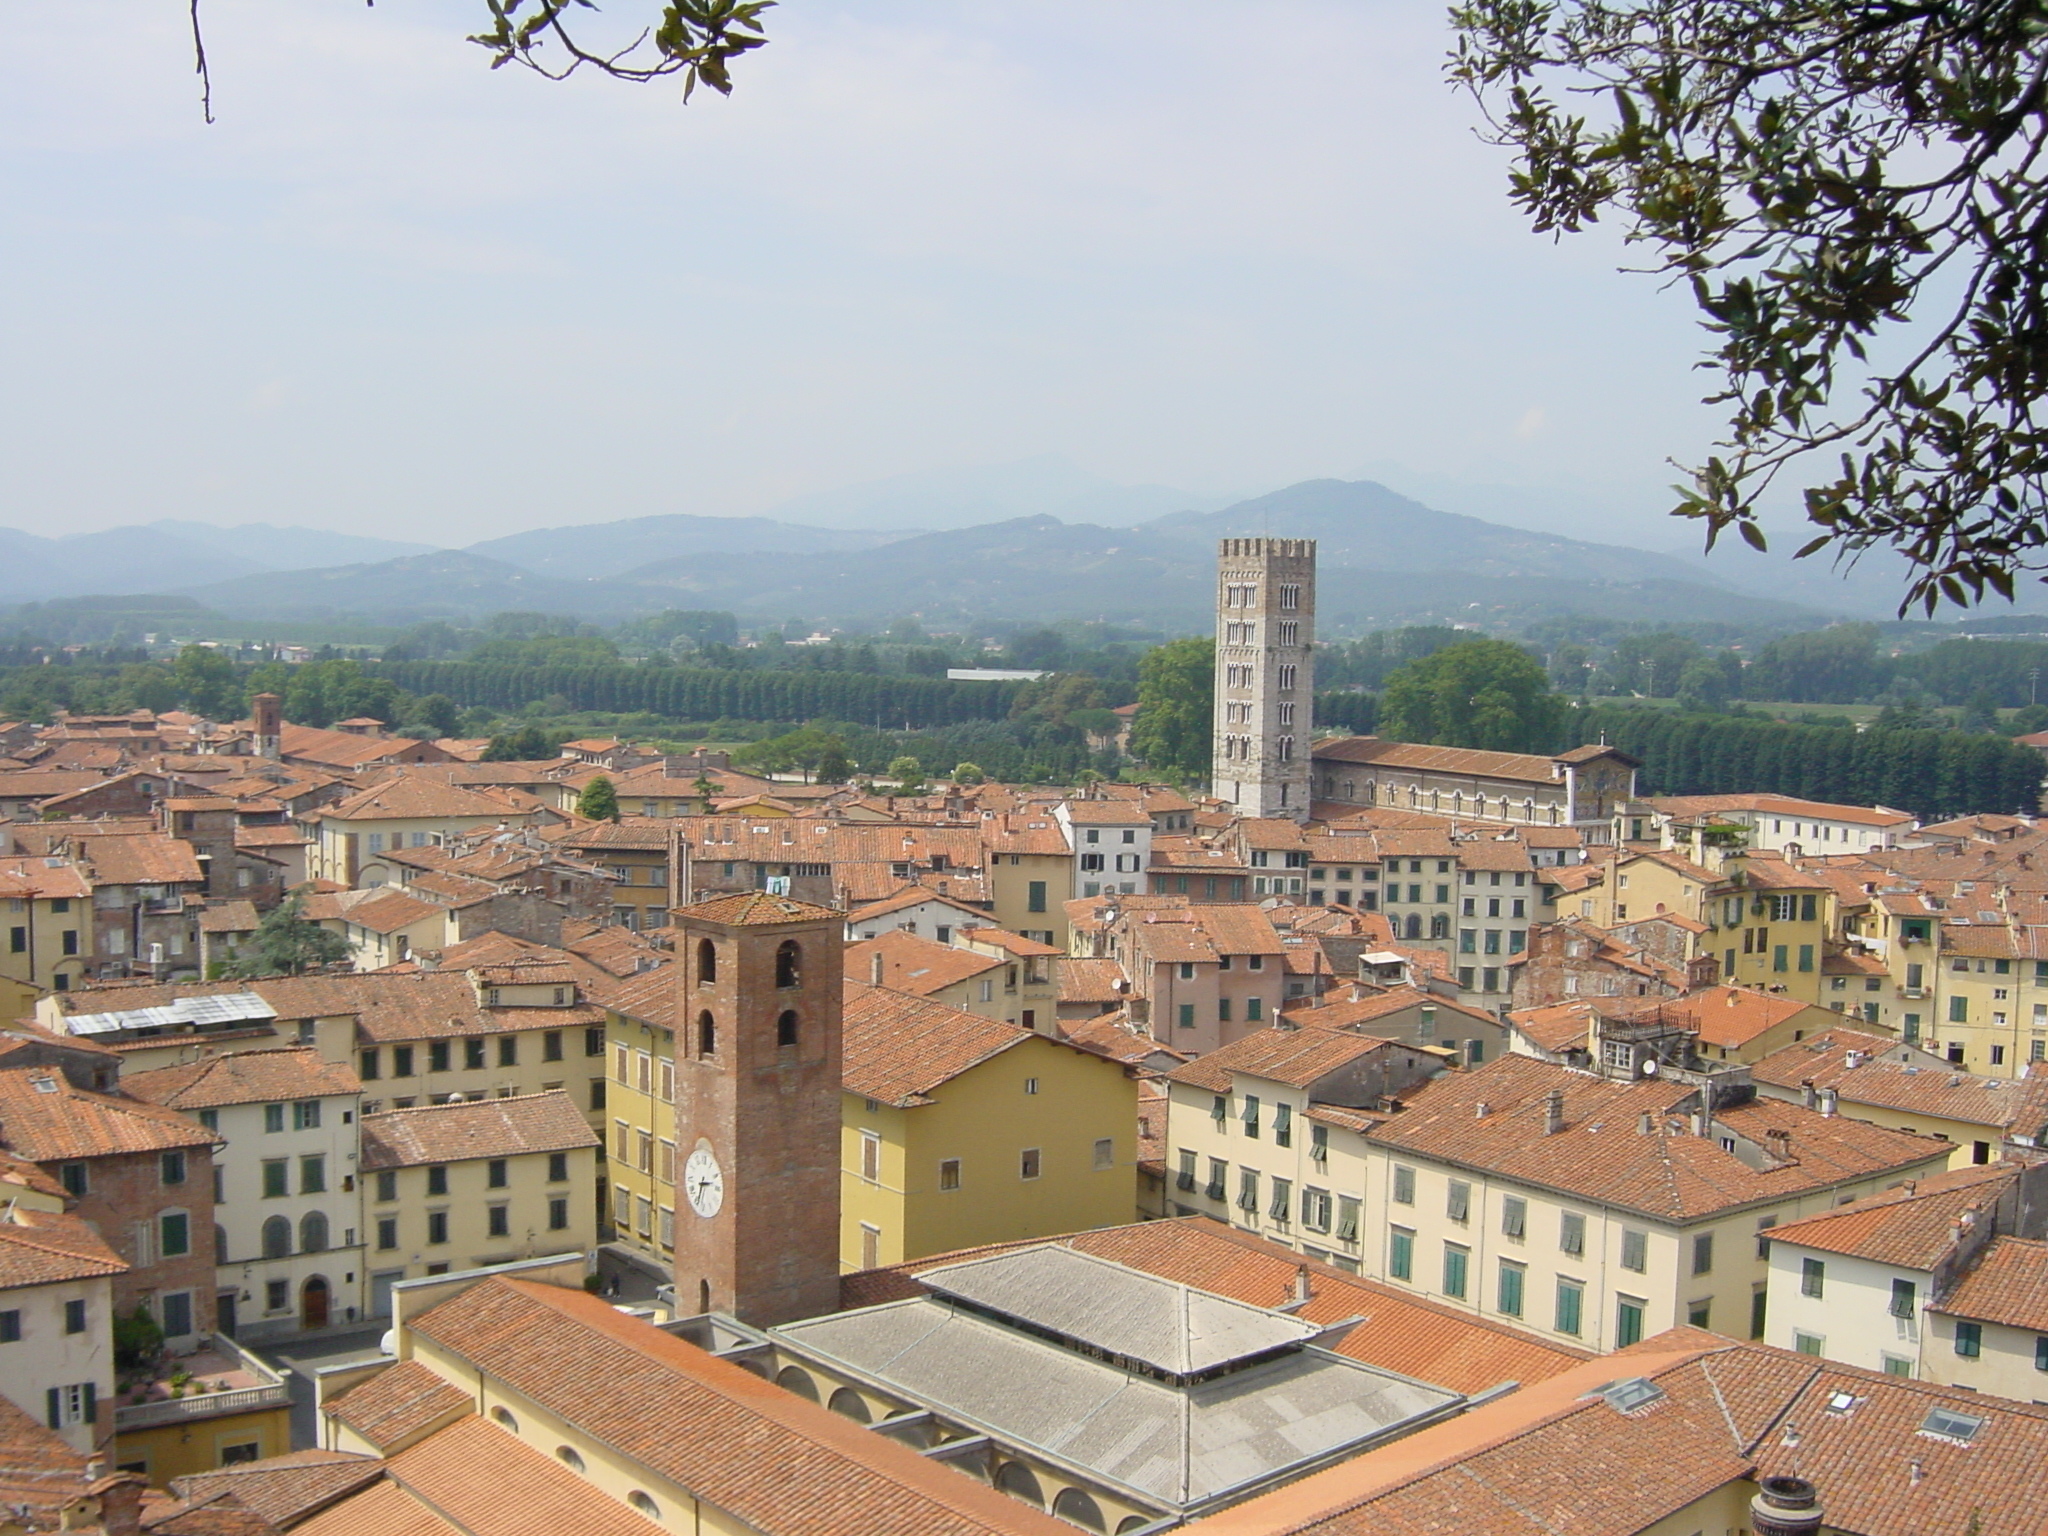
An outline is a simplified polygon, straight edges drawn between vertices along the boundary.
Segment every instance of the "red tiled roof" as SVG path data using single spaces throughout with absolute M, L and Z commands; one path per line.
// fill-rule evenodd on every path
M 399 1109 L 361 1116 L 361 1166 L 364 1171 L 595 1147 L 600 1143 L 583 1116 L 561 1089 L 538 1094 Z
M 843 1083 L 847 1092 L 902 1108 L 931 1102 L 930 1094 L 950 1079 L 1034 1037 L 1034 1031 L 992 1020 L 898 991 L 847 980 L 844 987 Z
M 173 1479 L 170 1487 L 180 1498 L 195 1505 L 230 1495 L 235 1503 L 280 1529 L 294 1525 L 335 1501 L 383 1477 L 383 1464 L 378 1458 L 330 1450 L 308 1449 Z
M 473 1399 L 419 1361 L 409 1359 L 398 1362 L 353 1387 L 325 1406 L 324 1411 L 385 1455 L 394 1452 L 468 1411 Z
M 0 1207 L 0 1288 L 46 1284 L 125 1273 L 129 1267 L 104 1241 L 95 1227 L 80 1218 L 31 1209 L 17 1204 Z
M 758 892 L 748 892 L 734 895 L 715 897 L 677 909 L 670 916 L 678 926 L 684 920 L 698 920 L 731 926 L 784 924 L 837 918 L 842 915 L 831 909 L 781 896 Z
M 134 1097 L 181 1111 L 238 1104 L 356 1094 L 362 1086 L 352 1067 L 327 1062 L 311 1047 L 225 1053 L 205 1060 L 125 1075 L 121 1087 Z
M 1233 1072 L 1295 1087 L 1306 1088 L 1328 1074 L 1378 1050 L 1395 1048 L 1396 1043 L 1386 1038 L 1306 1023 L 1300 1028 L 1267 1027 L 1206 1053 L 1169 1073 L 1169 1081 L 1219 1092 L 1230 1091 Z
M 763 1536 L 991 1536 L 1071 1536 L 1071 1527 L 750 1373 L 618 1312 L 600 1297 L 511 1278 L 492 1278 L 471 1286 L 413 1319 L 413 1331 L 626 1456 L 631 1456 Z
M 1770 1239 L 1903 1268 L 1932 1271 L 1955 1244 L 1957 1225 L 1971 1212 L 1980 1213 L 1969 1220 L 1986 1219 L 2004 1189 L 2017 1178 L 2017 1167 L 1992 1165 L 1937 1173 L 1804 1219 L 1782 1223 L 1771 1230 Z
M 1996 1323 L 2037 1333 L 2048 1333 L 2048 1242 L 2005 1236 L 1994 1238 L 1957 1285 L 1931 1309 L 1956 1317 Z
M 848 981 L 872 982 L 874 957 L 882 959 L 882 986 L 926 997 L 1005 965 L 999 958 L 931 941 L 901 930 L 893 930 L 846 946 L 843 951 L 844 974 Z
M 74 1088 L 61 1074 L 45 1069 L 0 1070 L 0 1135 L 9 1151 L 38 1163 L 207 1146 L 215 1142 L 215 1134 L 172 1110 L 118 1094 L 100 1094 Z

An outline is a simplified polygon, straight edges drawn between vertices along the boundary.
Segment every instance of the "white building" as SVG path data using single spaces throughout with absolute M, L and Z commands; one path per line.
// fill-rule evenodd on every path
M 242 1052 L 125 1076 L 122 1085 L 129 1094 L 191 1115 L 226 1141 L 214 1164 L 215 1245 L 219 1327 L 246 1341 L 349 1322 L 365 1315 L 361 1193 L 358 1183 L 360 1082 L 352 1067 L 325 1061 L 310 1047 Z
M 30 1207 L 18 1192 L 0 1211 L 0 1391 L 19 1408 L 57 1432 L 72 1449 L 91 1454 L 111 1432 L 114 1379 L 112 1277 L 129 1269 L 89 1223 L 72 1216 Z M 108 1433 L 97 1431 L 103 1419 Z
M 1074 898 L 1081 898 L 1107 894 L 1131 894 L 1146 890 L 1154 824 L 1142 805 L 1133 799 L 1067 799 L 1055 807 L 1054 814 L 1074 850 Z
M 1212 792 L 1247 816 L 1305 821 L 1309 815 L 1317 545 L 1313 539 L 1227 538 L 1219 543 L 1212 763 Z

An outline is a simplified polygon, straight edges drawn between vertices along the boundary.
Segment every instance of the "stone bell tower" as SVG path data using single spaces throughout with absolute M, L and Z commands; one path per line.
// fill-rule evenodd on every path
M 825 908 L 759 891 L 708 899 L 672 912 L 679 973 L 675 1039 L 678 1178 L 674 1270 L 678 1311 L 721 1311 L 762 1327 L 838 1309 L 842 1048 L 843 915 Z
M 1211 793 L 1237 806 L 1245 816 L 1307 820 L 1310 802 L 1316 555 L 1315 540 L 1251 537 L 1223 539 L 1219 546 Z

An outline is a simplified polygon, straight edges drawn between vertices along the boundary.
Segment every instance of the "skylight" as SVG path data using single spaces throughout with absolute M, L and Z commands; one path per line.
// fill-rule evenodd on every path
M 1986 1421 L 1985 1417 L 1961 1412 L 1945 1407 L 1937 1406 L 1930 1409 L 1920 1427 L 1921 1432 L 1964 1443 L 1970 1443 Z
M 1638 1377 L 1619 1380 L 1595 1389 L 1588 1395 L 1600 1397 L 1617 1412 L 1627 1413 L 1647 1407 L 1665 1397 L 1664 1391 L 1646 1378 Z

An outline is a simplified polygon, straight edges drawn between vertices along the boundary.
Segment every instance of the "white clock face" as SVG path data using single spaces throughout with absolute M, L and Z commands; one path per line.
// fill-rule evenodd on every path
M 722 1207 L 724 1192 L 723 1175 L 715 1156 L 708 1146 L 700 1144 L 687 1158 L 684 1169 L 684 1182 L 687 1198 L 692 1208 L 699 1216 L 707 1219 L 716 1215 Z

